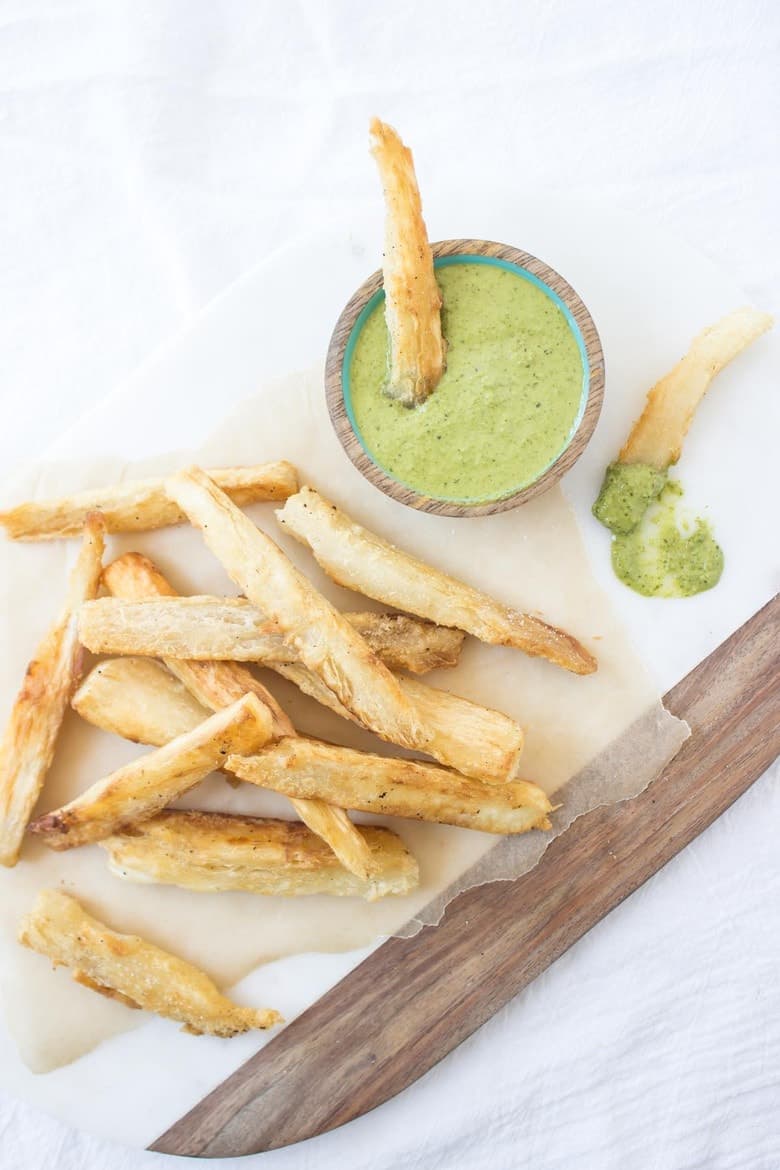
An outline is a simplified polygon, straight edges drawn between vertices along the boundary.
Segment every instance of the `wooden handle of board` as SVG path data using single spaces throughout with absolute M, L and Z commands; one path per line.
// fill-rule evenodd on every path
M 425 929 L 409 940 L 390 939 L 180 1120 L 149 1148 L 158 1152 L 203 1157 L 231 1157 L 268 1150 L 310 1138 L 364 1114 L 414 1082 L 510 1000 L 602 918 L 704 830 L 752 784 L 780 751 L 780 595 L 745 624 L 666 696 L 666 707 L 689 723 L 693 733 L 663 775 L 633 800 L 593 810 L 551 843 L 538 865 L 520 879 L 475 887 L 451 901 L 439 926 Z

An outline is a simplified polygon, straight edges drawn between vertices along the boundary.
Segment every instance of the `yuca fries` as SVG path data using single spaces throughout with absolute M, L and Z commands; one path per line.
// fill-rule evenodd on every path
M 239 1006 L 221 994 L 210 978 L 190 963 L 137 936 L 118 933 L 87 913 L 76 899 L 59 891 L 45 889 L 39 895 L 33 910 L 21 923 L 18 936 L 19 942 L 49 958 L 54 964 L 69 967 L 77 981 L 130 1007 L 139 1008 L 182 1023 L 186 1032 L 228 1037 L 253 1029 L 267 1029 L 284 1021 L 277 1011 Z
M 524 734 L 520 725 L 503 713 L 481 706 L 454 694 L 428 686 L 419 680 L 401 677 L 399 681 L 405 693 L 415 704 L 432 734 L 426 752 L 441 762 L 465 775 L 501 784 L 515 774 L 524 741 Z M 297 686 L 306 694 L 343 717 L 359 723 L 317 676 L 299 663 L 276 663 L 272 668 Z
M 371 876 L 364 880 L 345 869 L 323 841 L 299 822 L 202 812 L 166 810 L 127 833 L 117 835 L 100 842 L 109 855 L 109 867 L 117 876 L 135 881 L 171 884 L 198 891 L 244 890 L 257 894 L 295 896 L 318 894 L 362 897 L 370 901 L 392 894 L 406 894 L 418 885 L 418 865 L 398 836 L 386 828 L 362 827 L 359 831 L 372 857 Z
M 0 864 L 11 867 L 17 862 L 24 833 L 53 759 L 56 741 L 69 699 L 80 674 L 81 656 L 77 630 L 77 614 L 82 601 L 95 597 L 99 584 L 104 543 L 104 527 L 100 517 L 92 515 L 86 521 L 81 549 L 71 574 L 65 608 L 38 647 L 35 657 L 30 663 L 0 744 Z
M 153 752 L 141 757 L 94 784 L 77 798 L 60 808 L 38 818 L 29 827 L 51 848 L 61 850 L 100 840 L 137 821 L 146 819 L 186 792 L 215 769 L 224 765 L 231 753 L 255 751 L 272 736 L 271 716 L 254 695 L 248 694 L 235 703 L 211 716 L 195 728 Z
M 421 201 L 411 153 L 392 127 L 374 118 L 370 124 L 371 149 L 378 166 L 383 187 L 386 209 L 383 279 L 385 294 L 385 313 L 390 340 L 390 371 L 385 393 L 409 408 L 425 401 L 440 380 L 444 369 L 445 349 L 441 324 L 441 294 L 436 281 L 432 254 L 422 213 Z
M 313 740 L 296 739 L 279 741 L 265 750 L 250 756 L 230 756 L 227 767 L 243 780 L 290 795 L 319 797 L 362 811 L 437 822 L 500 834 L 521 833 L 533 828 L 550 828 L 548 814 L 552 807 L 544 792 L 534 784 L 520 781 L 494 785 L 471 779 L 447 769 L 414 761 L 375 756 Z
M 642 463 L 663 471 L 679 459 L 683 442 L 692 421 L 696 409 L 716 375 L 748 346 L 773 325 L 772 316 L 749 307 L 744 307 L 731 313 L 695 337 L 687 353 L 670 372 L 649 391 L 645 406 L 618 458 L 618 462 L 626 464 Z
M 210 710 L 219 710 L 246 693 L 253 693 L 266 705 L 272 716 L 274 737 L 296 735 L 294 727 L 275 699 L 249 671 L 235 662 L 225 661 L 193 662 L 176 658 L 165 657 L 165 666 L 182 683 L 202 705 Z M 325 840 L 345 866 L 359 877 L 365 879 L 371 870 L 373 861 L 364 839 L 352 823 L 345 810 L 335 808 L 321 801 L 293 800 L 292 804 L 297 814 L 306 825 Z M 137 553 L 130 553 L 117 559 L 104 570 L 103 580 L 111 592 L 121 597 L 176 596 L 173 587 L 151 561 Z
M 104 730 L 140 744 L 159 747 L 192 730 L 208 718 L 210 714 L 166 668 L 152 658 L 126 657 L 106 660 L 95 666 L 83 681 L 71 700 L 71 705 L 84 720 Z
M 387 669 L 345 618 L 311 585 L 273 541 L 256 527 L 204 473 L 196 468 L 168 479 L 165 489 L 203 534 L 205 542 L 249 600 L 275 622 L 294 654 L 319 676 L 361 723 L 394 743 L 424 751 L 431 736 L 393 674 Z
M 166 495 L 163 479 L 148 479 L 111 485 L 55 500 L 25 503 L 0 514 L 0 523 L 12 539 L 23 540 L 54 539 L 78 535 L 89 512 L 100 511 L 108 533 L 150 530 L 183 522 L 185 518 Z M 292 464 L 283 461 L 255 466 L 212 470 L 209 474 L 239 507 L 261 501 L 281 501 L 298 489 L 297 474 Z
M 357 524 L 313 489 L 306 487 L 288 499 L 277 515 L 282 527 L 311 550 L 316 560 L 334 581 L 382 602 L 418 615 L 443 626 L 457 627 L 488 643 L 513 646 L 530 655 L 543 657 L 577 674 L 588 674 L 596 669 L 596 660 L 574 637 L 530 615 L 518 612 L 415 558 Z
M 220 656 L 245 653 L 262 656 L 261 662 L 297 685 L 301 690 L 341 716 L 364 725 L 308 667 L 290 659 L 290 647 L 276 634 L 242 637 L 231 624 L 229 637 L 224 627 L 229 623 L 213 621 L 213 615 L 229 618 L 235 614 L 242 624 L 248 613 L 258 614 L 247 602 L 202 598 L 163 599 L 131 602 L 104 597 L 81 608 L 80 635 L 83 643 L 94 652 L 144 654 L 167 657 L 173 648 L 175 652 L 193 654 L 209 649 Z M 524 741 L 521 727 L 507 716 L 409 678 L 398 677 L 400 688 L 418 711 L 430 734 L 426 751 L 441 762 L 467 774 L 502 782 L 513 774 Z M 396 661 L 404 661 L 400 645 L 392 654 Z M 449 632 L 433 626 L 430 640 L 435 641 L 433 631 Z M 176 671 L 186 684 L 185 675 Z
M 142 653 L 200 661 L 213 659 L 262 663 L 267 666 L 297 660 L 275 623 L 244 598 L 222 598 L 206 596 L 159 597 L 155 600 L 126 600 L 123 595 L 118 600 L 103 598 L 82 608 L 80 632 L 88 649 L 109 653 Z M 449 629 L 400 614 L 347 613 L 342 615 L 390 669 L 420 673 L 457 663 L 464 636 L 461 630 Z

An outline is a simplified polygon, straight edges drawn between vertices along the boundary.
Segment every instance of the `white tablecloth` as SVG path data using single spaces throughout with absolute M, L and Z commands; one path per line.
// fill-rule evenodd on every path
M 241 272 L 350 201 L 377 200 L 376 177 L 365 155 L 366 120 L 375 111 L 395 123 L 415 146 L 422 185 L 490 186 L 492 180 L 581 193 L 655 218 L 732 269 L 760 306 L 778 310 L 778 154 L 780 9 L 768 0 L 591 0 L 590 4 L 507 0 L 264 3 L 254 0 L 3 1 L 0 5 L 0 256 L 0 352 L 2 356 L 0 452 L 6 466 L 34 455 Z M 780 866 L 776 844 L 780 791 L 777 770 L 763 778 L 732 810 L 504 1011 L 410 1091 L 347 1128 L 297 1148 L 246 1161 L 265 1170 L 417 1166 L 426 1170 L 490 1170 L 516 1166 L 649 1170 L 685 1167 L 775 1169 L 780 1163 L 778 1052 L 780 1048 Z M 1 1170 L 144 1170 L 165 1160 L 101 1143 L 8 1098 L 0 1101 Z

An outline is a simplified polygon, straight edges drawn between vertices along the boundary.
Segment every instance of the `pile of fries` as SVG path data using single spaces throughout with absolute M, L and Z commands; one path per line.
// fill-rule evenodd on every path
M 584 675 L 596 664 L 574 637 L 500 603 L 424 564 L 360 527 L 311 488 L 299 488 L 295 468 L 283 463 L 208 472 L 192 468 L 162 480 L 126 484 L 51 502 L 28 503 L 0 515 L 8 535 L 17 541 L 82 537 L 62 612 L 41 643 L 28 669 L 6 728 L 0 760 L 0 863 L 13 867 L 29 831 L 55 851 L 99 844 L 106 852 L 110 873 L 127 880 L 176 885 L 195 891 L 245 890 L 256 894 L 361 896 L 370 899 L 410 892 L 418 883 L 418 864 L 392 829 L 353 824 L 347 810 L 427 820 L 500 834 L 550 828 L 551 803 L 538 785 L 515 778 L 524 732 L 512 718 L 422 682 L 424 672 L 457 663 L 466 634 L 518 649 Z M 179 1020 L 189 1031 L 223 1036 L 280 1022 L 277 1012 L 239 1007 L 224 997 L 202 971 L 140 938 L 117 933 L 90 916 L 74 897 L 46 890 L 20 928 L 19 940 L 69 968 L 78 982 L 124 1003 Z M 163 527 L 189 520 L 243 594 L 239 597 L 181 596 L 148 558 L 131 551 L 103 567 L 106 534 Z M 30 819 L 42 792 L 68 704 L 85 722 L 155 749 L 96 782 L 68 803 Z M 301 736 L 250 664 L 266 666 L 339 715 L 426 759 L 378 756 Z M 339 613 L 239 506 L 261 500 L 286 501 L 277 518 L 284 529 L 306 545 L 332 579 L 393 608 L 387 613 Z M 282 820 L 170 807 L 216 769 L 231 783 L 251 783 L 289 797 L 295 819 Z M 84 650 L 103 655 L 83 678 Z

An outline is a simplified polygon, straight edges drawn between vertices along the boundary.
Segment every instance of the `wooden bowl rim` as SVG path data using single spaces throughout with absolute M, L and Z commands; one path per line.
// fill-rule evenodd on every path
M 423 512 L 451 517 L 474 517 L 500 513 L 519 506 L 548 490 L 571 468 L 583 452 L 597 423 L 603 403 L 605 372 L 603 351 L 598 331 L 587 307 L 572 286 L 554 269 L 536 256 L 509 245 L 479 239 L 452 239 L 433 243 L 432 250 L 435 259 L 452 255 L 473 254 L 503 260 L 522 268 L 540 280 L 560 298 L 578 327 L 584 344 L 588 368 L 588 394 L 578 426 L 563 451 L 537 480 L 498 500 L 467 504 L 429 497 L 397 481 L 374 462 L 355 433 L 346 410 L 342 381 L 344 354 L 356 321 L 366 304 L 382 286 L 381 268 L 367 278 L 348 301 L 338 318 L 328 346 L 325 370 L 325 387 L 327 407 L 334 430 L 348 458 L 367 480 L 394 500 Z

